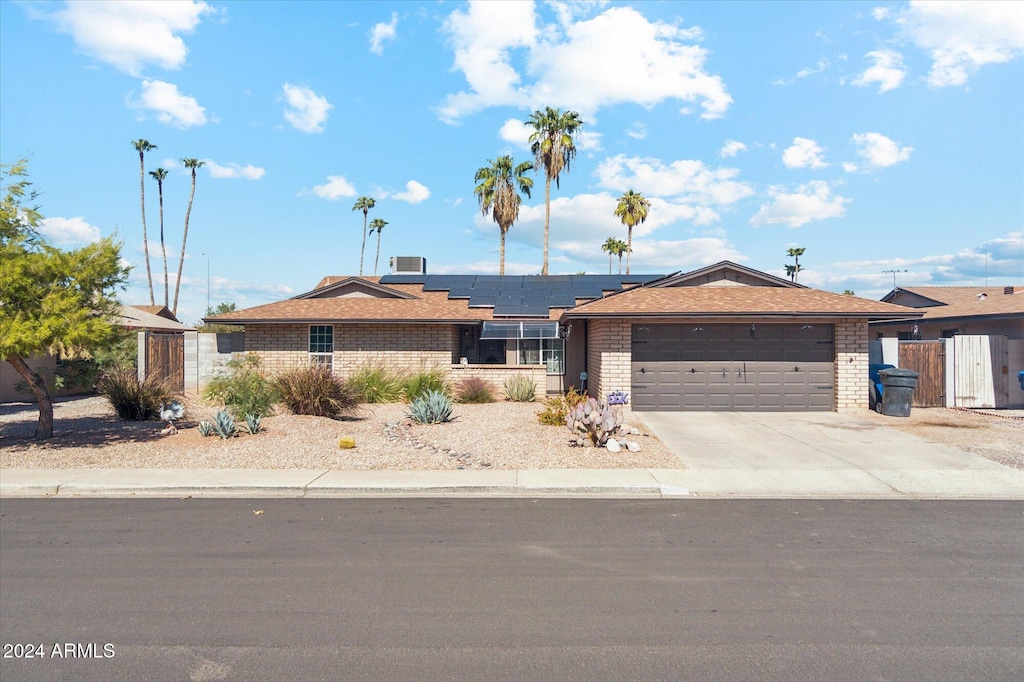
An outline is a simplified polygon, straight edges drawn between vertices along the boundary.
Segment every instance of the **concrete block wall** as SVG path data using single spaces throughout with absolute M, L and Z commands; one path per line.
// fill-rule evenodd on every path
M 335 374 L 344 377 L 362 365 L 373 362 L 381 362 L 393 367 L 409 370 L 451 367 L 453 341 L 455 337 L 449 325 L 387 324 L 334 324 L 334 346 L 333 361 Z M 273 374 L 294 368 L 305 366 L 308 362 L 309 324 L 254 325 L 246 324 L 245 351 L 259 353 L 267 373 Z
M 209 379 L 223 369 L 232 358 L 244 354 L 245 344 L 245 332 L 225 333 L 201 333 L 187 330 L 184 334 L 184 360 L 185 391 L 190 392 L 199 392 L 204 388 Z
M 478 377 L 490 384 L 497 399 L 502 399 L 504 382 L 514 376 L 525 376 L 533 380 L 536 386 L 535 399 L 542 399 L 546 393 L 546 384 L 547 378 L 545 366 L 485 365 L 453 365 L 451 369 L 451 376 L 457 391 L 459 382 L 471 377 Z
M 631 324 L 629 320 L 613 319 L 593 319 L 587 323 L 587 352 L 588 392 L 592 397 L 602 398 L 615 389 L 631 392 Z
M 866 321 L 845 319 L 837 322 L 834 327 L 835 347 L 834 409 L 839 412 L 846 412 L 869 408 L 868 375 L 868 325 Z

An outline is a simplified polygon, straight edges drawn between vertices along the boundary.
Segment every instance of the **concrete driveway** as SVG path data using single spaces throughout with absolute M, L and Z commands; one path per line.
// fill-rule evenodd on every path
M 888 496 L 894 493 L 915 496 L 1024 497 L 1024 474 L 980 457 L 848 415 L 833 413 L 645 412 L 635 414 L 685 465 L 688 473 L 679 480 L 697 494 L 780 497 L 811 495 L 862 497 Z

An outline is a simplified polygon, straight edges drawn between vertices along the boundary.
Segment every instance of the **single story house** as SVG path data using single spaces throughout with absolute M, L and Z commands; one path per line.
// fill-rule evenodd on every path
M 976 286 L 954 287 L 929 286 L 896 288 L 883 297 L 882 301 L 915 309 L 922 314 L 918 320 L 875 320 L 871 322 L 871 329 L 876 339 L 896 337 L 901 340 L 931 340 L 963 335 L 1005 336 L 1009 339 L 1024 339 L 1024 286 L 980 287 Z
M 117 322 L 120 326 L 137 331 L 147 331 L 155 333 L 183 333 L 193 328 L 181 323 L 165 305 L 147 305 L 131 306 L 123 305 L 120 309 L 120 314 Z
M 440 366 L 450 370 L 455 380 L 478 375 L 498 387 L 512 374 L 532 376 L 540 389 L 552 394 L 575 386 L 599 397 L 617 389 L 629 392 L 634 410 L 841 410 L 867 408 L 868 321 L 915 318 L 922 313 L 900 306 L 812 289 L 735 263 L 724 261 L 692 272 L 667 275 L 624 275 L 499 276 L 395 274 L 378 277 L 326 277 L 312 290 L 290 299 L 205 318 L 209 323 L 245 325 L 245 351 L 258 353 L 271 373 L 319 361 L 343 377 L 366 362 L 379 361 L 409 369 Z

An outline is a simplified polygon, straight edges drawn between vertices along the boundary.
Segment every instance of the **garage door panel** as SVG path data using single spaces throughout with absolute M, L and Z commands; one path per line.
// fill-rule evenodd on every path
M 750 325 L 678 325 L 653 325 L 646 338 L 656 339 L 653 343 L 634 344 L 634 409 L 733 410 L 831 410 L 834 405 L 832 325 L 817 325 L 809 329 L 799 325 L 756 325 L 752 339 Z M 634 341 L 646 337 L 634 331 Z

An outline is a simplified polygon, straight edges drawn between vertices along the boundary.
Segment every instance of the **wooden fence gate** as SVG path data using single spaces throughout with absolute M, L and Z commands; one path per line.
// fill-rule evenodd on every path
M 154 377 L 166 382 L 174 393 L 184 393 L 184 334 L 169 334 L 147 333 L 146 338 L 146 371 L 148 377 Z
M 916 372 L 920 375 L 913 396 L 913 407 L 944 407 L 945 378 L 944 341 L 900 341 L 898 367 Z

